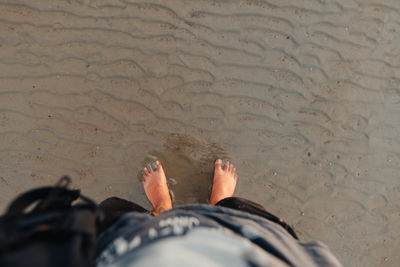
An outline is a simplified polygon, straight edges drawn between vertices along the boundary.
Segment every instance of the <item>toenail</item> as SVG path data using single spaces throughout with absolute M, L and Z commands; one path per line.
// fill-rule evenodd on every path
M 152 172 L 153 170 L 151 165 L 149 164 L 147 164 L 147 168 L 149 172 Z

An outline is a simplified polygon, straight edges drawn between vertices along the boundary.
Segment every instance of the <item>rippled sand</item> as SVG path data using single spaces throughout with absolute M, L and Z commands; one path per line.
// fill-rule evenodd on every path
M 70 174 L 77 188 L 98 201 L 112 195 L 117 195 L 150 207 L 136 177 L 148 158 L 158 157 L 164 162 L 167 175 L 178 183 L 172 186 L 177 204 L 206 202 L 212 177 L 212 161 L 219 156 L 231 160 L 237 167 L 240 179 L 236 195 L 257 201 L 292 224 L 302 240 L 318 239 L 326 243 L 346 266 L 397 266 L 400 261 L 398 250 L 400 244 L 400 2 L 372 0 L 222 1 L 116 1 L 106 0 L 56 1 L 0 0 L 0 208 L 4 208 L 16 194 L 35 186 L 54 183 L 62 174 Z

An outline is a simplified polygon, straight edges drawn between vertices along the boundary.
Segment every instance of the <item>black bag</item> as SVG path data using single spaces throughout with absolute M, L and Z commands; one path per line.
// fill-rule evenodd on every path
M 71 181 L 69 177 L 63 176 L 56 186 L 43 187 L 31 190 L 21 195 L 10 204 L 7 211 L 0 219 L 0 266 L 70 266 L 93 266 L 94 262 L 96 239 L 100 229 L 103 218 L 102 212 L 93 201 L 81 195 L 79 190 L 71 190 L 67 188 Z M 78 199 L 83 200 L 73 206 L 72 202 Z M 25 210 L 37 202 L 29 212 Z

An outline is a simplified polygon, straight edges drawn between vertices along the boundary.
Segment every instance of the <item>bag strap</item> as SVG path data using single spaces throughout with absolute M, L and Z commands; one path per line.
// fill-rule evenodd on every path
M 80 190 L 71 190 L 67 189 L 68 186 L 71 180 L 68 176 L 63 176 L 55 186 L 48 186 L 35 189 L 29 191 L 23 194 L 16 199 L 10 204 L 4 217 L 5 220 L 11 220 L 16 217 L 20 215 L 32 204 L 39 201 L 35 208 L 31 211 L 32 214 L 55 209 L 64 209 L 70 207 L 72 202 L 80 197 L 91 205 L 97 206 L 94 202 L 80 195 Z
M 70 199 L 69 194 L 69 192 L 63 191 L 63 189 L 68 190 L 68 188 L 71 183 L 71 178 L 67 176 L 64 176 L 60 178 L 60 179 L 53 188 L 53 190 L 49 192 L 48 196 L 46 197 L 38 203 L 32 212 L 32 213 L 36 213 L 47 210 L 51 209 L 51 205 L 54 208 L 66 208 L 71 206 L 72 201 L 73 201 L 77 198 Z M 80 192 L 77 192 L 77 197 L 79 196 Z
M 39 237 L 45 240 L 52 240 L 56 237 L 62 235 L 71 237 L 75 235 L 79 235 L 84 237 L 86 242 L 93 242 L 99 228 L 97 211 L 94 218 L 93 215 L 89 215 L 91 212 L 83 208 L 77 208 L 75 205 L 72 212 L 67 213 L 54 211 L 56 212 L 46 213 L 28 218 L 22 218 L 14 220 L 10 226 L 12 228 L 4 228 L 0 230 L 0 257 L 10 249 L 25 242 L 29 242 Z M 41 227 L 43 223 L 46 227 L 45 228 Z M 95 228 L 93 227 L 93 223 L 95 223 Z M 17 229 L 23 229 L 21 231 Z
M 3 217 L 0 217 L 0 244 L 8 244 L 20 242 L 40 231 L 40 224 L 47 223 L 49 228 L 42 230 L 46 232 L 59 231 L 68 231 L 72 233 L 79 233 L 89 235 L 97 234 L 103 223 L 104 219 L 104 213 L 94 201 L 80 194 L 80 190 L 70 190 L 67 188 L 72 180 L 67 176 L 63 176 L 55 186 L 47 186 L 31 190 L 23 194 L 14 200 L 9 206 Z M 94 218 L 95 228 L 91 228 L 91 222 L 83 218 L 92 218 L 83 216 L 85 210 L 93 214 Z M 82 214 L 71 221 L 64 221 L 64 217 L 75 212 Z M 34 209 L 26 213 L 23 211 L 36 202 L 38 202 Z M 72 202 L 80 198 L 82 202 L 72 206 Z M 0 252 L 5 249 L 0 246 Z

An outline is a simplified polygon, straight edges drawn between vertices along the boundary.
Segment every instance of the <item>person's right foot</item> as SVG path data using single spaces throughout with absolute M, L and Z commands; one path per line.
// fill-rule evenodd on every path
M 210 205 L 214 205 L 221 200 L 225 198 L 233 196 L 234 191 L 237 183 L 237 178 L 236 170 L 230 162 L 226 162 L 224 167 L 222 170 L 222 160 L 218 159 L 215 163 L 214 173 L 214 177 L 211 196 L 210 199 Z

